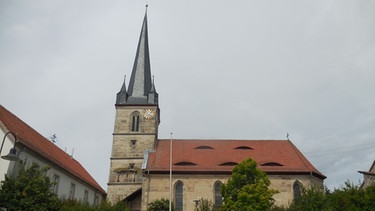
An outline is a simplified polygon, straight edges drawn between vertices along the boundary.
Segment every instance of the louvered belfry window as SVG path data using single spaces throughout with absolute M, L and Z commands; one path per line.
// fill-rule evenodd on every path
M 137 132 L 139 131 L 140 121 L 140 116 L 138 112 L 134 112 L 132 115 L 132 120 L 131 131 L 133 132 Z

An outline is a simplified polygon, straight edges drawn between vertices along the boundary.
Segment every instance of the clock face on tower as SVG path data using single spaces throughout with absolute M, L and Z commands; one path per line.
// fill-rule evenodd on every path
M 155 111 L 154 111 L 151 109 L 145 109 L 144 111 L 144 115 L 143 113 L 144 118 L 149 119 L 153 118 L 154 114 L 155 116 Z

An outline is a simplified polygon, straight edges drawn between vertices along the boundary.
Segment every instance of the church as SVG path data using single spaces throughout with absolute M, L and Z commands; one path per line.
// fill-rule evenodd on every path
M 159 199 L 171 199 L 176 211 L 193 210 L 200 199 L 210 200 L 216 207 L 221 204 L 220 186 L 225 183 L 231 176 L 231 172 L 235 165 L 248 158 L 254 159 L 258 163 L 258 168 L 267 174 L 271 182 L 270 188 L 279 191 L 274 197 L 277 206 L 287 206 L 292 202 L 293 198 L 299 195 L 302 187 L 323 186 L 323 182 L 326 177 L 314 167 L 290 140 L 257 140 L 187 139 L 158 139 L 158 129 L 161 117 L 158 96 L 151 73 L 148 40 L 147 13 L 146 9 L 133 67 L 128 87 L 127 88 L 125 79 L 117 95 L 115 107 L 116 111 L 110 165 L 107 198 L 110 202 L 126 201 L 132 210 L 147 210 L 147 204 Z

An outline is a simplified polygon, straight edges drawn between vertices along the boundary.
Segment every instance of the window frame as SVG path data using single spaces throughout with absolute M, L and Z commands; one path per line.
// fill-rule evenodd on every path
M 53 177 L 53 184 L 51 190 L 53 193 L 57 194 L 58 192 L 60 180 L 60 176 L 56 174 L 54 174 Z
M 71 183 L 69 194 L 69 199 L 73 200 L 74 199 L 75 191 L 76 186 L 75 183 Z
M 140 126 L 140 113 L 137 111 L 136 111 L 132 113 L 131 118 L 131 131 L 134 132 L 139 132 Z
M 175 211 L 183 211 L 183 193 L 184 183 L 182 181 L 178 181 L 175 183 L 174 194 L 174 201 Z
M 220 189 L 222 185 L 222 182 L 220 181 L 216 181 L 214 184 L 213 191 L 214 189 L 214 207 L 220 207 L 223 203 L 223 198 L 220 192 Z

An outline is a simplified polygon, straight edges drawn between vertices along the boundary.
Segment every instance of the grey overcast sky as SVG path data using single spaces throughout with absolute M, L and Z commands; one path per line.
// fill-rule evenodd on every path
M 218 0 L 150 0 L 148 11 L 149 36 L 152 71 L 160 98 L 161 122 L 159 129 L 159 138 L 169 138 L 172 131 L 175 138 L 286 139 L 286 133 L 290 134 L 289 138 L 320 171 L 328 177 L 324 183 L 331 189 L 338 187 L 348 180 L 357 184 L 363 179 L 357 170 L 368 170 L 375 158 L 375 1 L 347 0 L 282 1 L 278 0 L 263 1 L 241 0 L 236 1 Z M 11 0 L 0 0 L 0 103 L 46 137 L 57 134 L 57 145 L 71 154 L 84 166 L 105 189 L 108 178 L 115 110 L 114 106 L 116 94 L 120 89 L 125 75 L 130 76 L 145 9 L 145 0 L 114 0 L 110 1 L 88 0 L 39 0 L 31 1 Z

